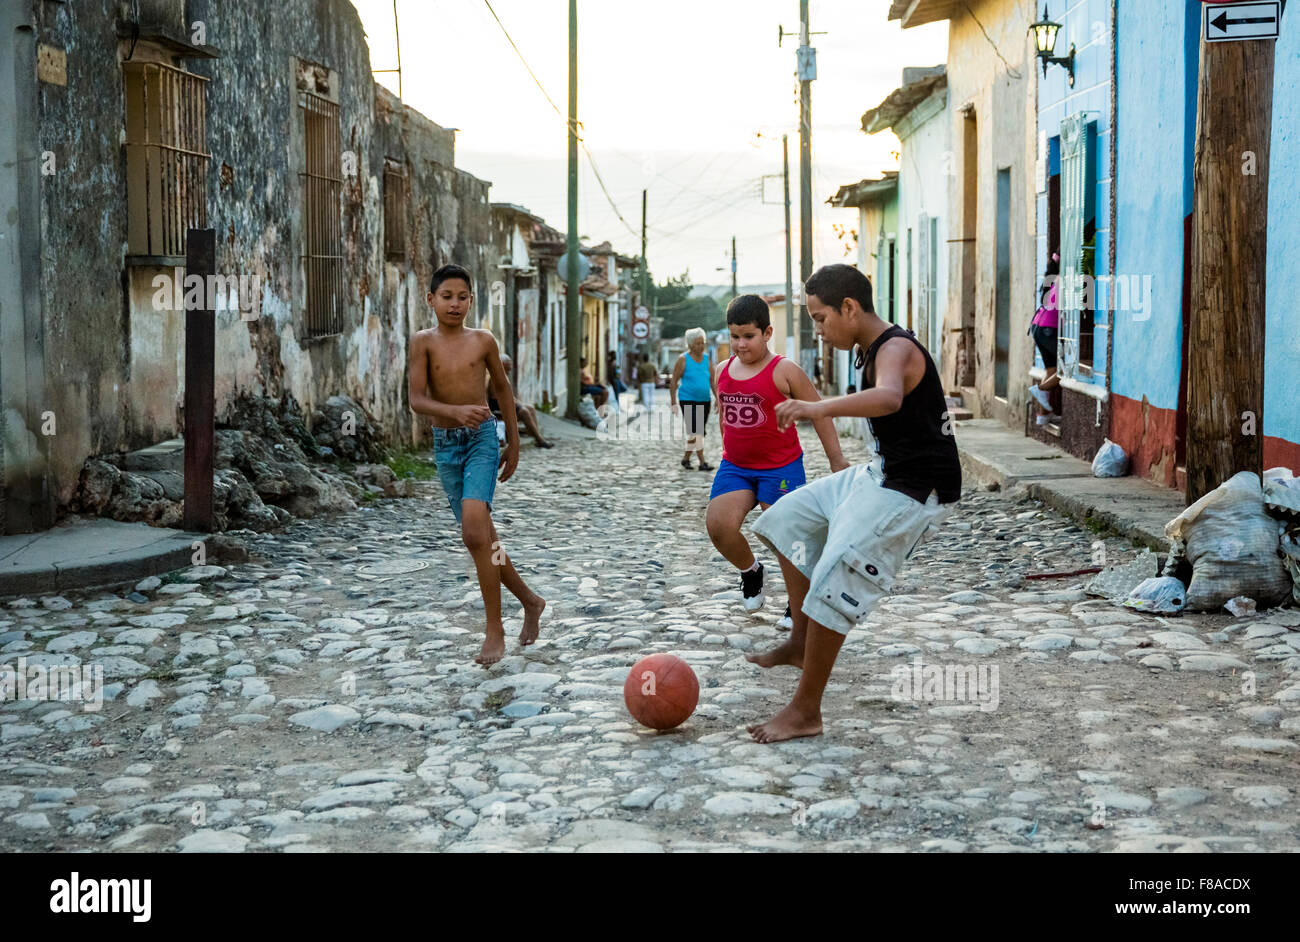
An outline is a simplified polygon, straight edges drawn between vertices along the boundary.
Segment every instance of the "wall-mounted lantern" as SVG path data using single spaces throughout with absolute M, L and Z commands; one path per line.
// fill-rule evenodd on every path
M 1035 38 L 1037 54 L 1042 64 L 1044 77 L 1046 76 L 1048 64 L 1055 64 L 1067 68 L 1069 75 L 1069 84 L 1072 88 L 1075 83 L 1075 69 L 1076 47 L 1072 42 L 1068 57 L 1057 57 L 1053 55 L 1061 25 L 1050 20 L 1045 6 L 1040 21 L 1033 23 L 1029 28 Z

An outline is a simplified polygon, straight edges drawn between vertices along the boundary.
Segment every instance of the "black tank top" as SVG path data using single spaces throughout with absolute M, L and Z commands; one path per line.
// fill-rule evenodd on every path
M 933 490 L 942 505 L 960 500 L 961 469 L 945 396 L 937 369 L 928 352 L 911 332 L 897 325 L 890 325 L 859 358 L 856 365 L 861 366 L 862 390 L 873 388 L 874 361 L 880 347 L 893 337 L 903 337 L 914 343 L 925 358 L 925 373 L 913 391 L 905 395 L 900 408 L 892 414 L 868 419 L 883 461 L 884 486 L 901 492 L 924 504 Z

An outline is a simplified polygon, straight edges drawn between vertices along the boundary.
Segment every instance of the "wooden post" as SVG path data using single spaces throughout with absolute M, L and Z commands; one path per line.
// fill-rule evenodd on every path
M 185 310 L 184 495 L 183 528 L 189 531 L 212 532 L 213 526 L 215 313 L 212 308 L 214 301 L 208 294 L 209 276 L 215 274 L 215 229 L 188 229 L 186 241 L 186 282 L 193 274 L 203 278 L 201 309 Z
M 1242 470 L 1261 473 L 1269 166 L 1275 50 L 1273 39 L 1210 43 L 1201 41 L 1194 176 L 1194 206 L 1188 371 L 1186 497 L 1190 504 Z

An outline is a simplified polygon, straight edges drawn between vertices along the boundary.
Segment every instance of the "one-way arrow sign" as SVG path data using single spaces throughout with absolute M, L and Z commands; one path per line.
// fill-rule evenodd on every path
M 1281 10 L 1280 0 L 1270 0 L 1270 2 L 1207 4 L 1205 8 L 1204 36 L 1205 42 L 1218 42 L 1260 39 L 1278 39 Z

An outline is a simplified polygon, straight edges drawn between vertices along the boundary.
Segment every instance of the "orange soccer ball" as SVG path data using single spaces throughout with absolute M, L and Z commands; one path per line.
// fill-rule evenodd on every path
M 691 716 L 698 702 L 699 694 L 699 682 L 693 670 L 685 661 L 671 654 L 661 653 L 645 657 L 633 666 L 624 684 L 625 703 L 632 716 L 644 726 L 658 730 L 669 730 L 679 725 Z

